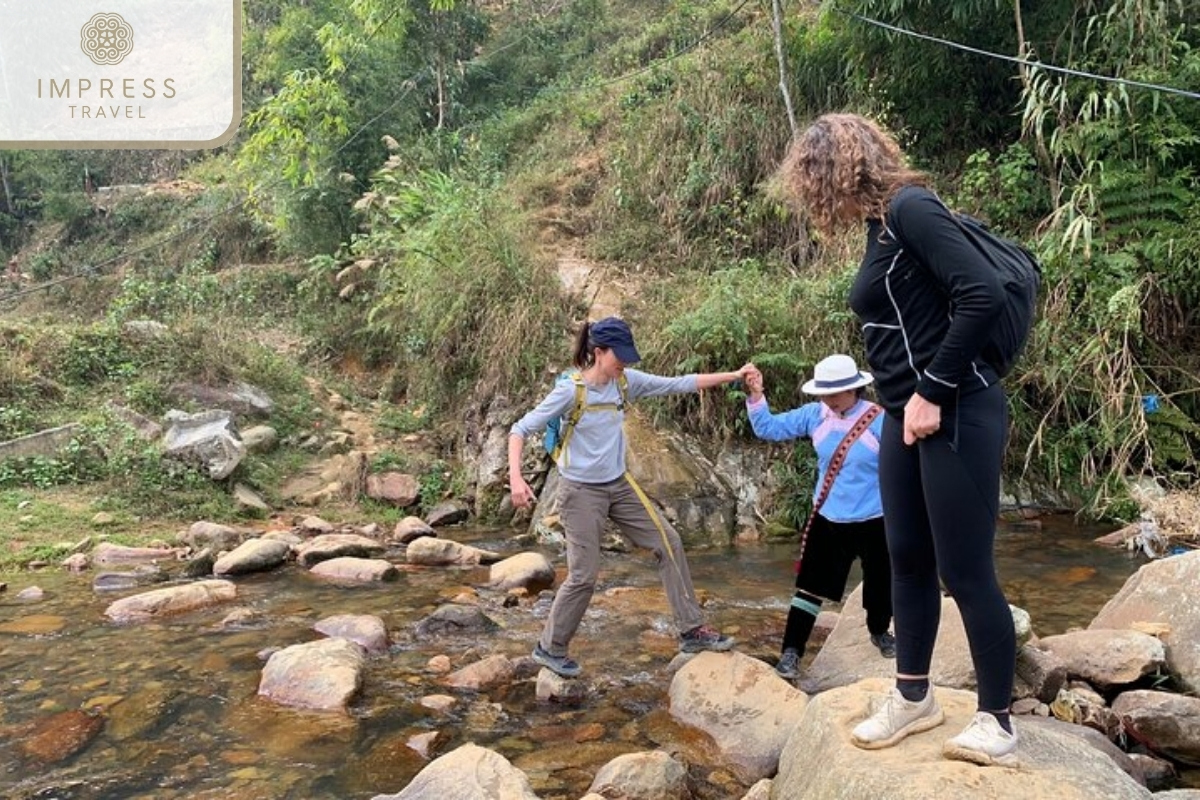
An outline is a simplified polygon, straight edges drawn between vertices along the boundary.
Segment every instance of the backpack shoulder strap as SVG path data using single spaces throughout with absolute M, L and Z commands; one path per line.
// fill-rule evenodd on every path
M 586 407 L 587 389 L 581 373 L 578 371 L 572 371 L 566 376 L 571 380 L 574 385 L 575 401 L 571 411 L 568 416 L 568 424 L 572 426 L 578 422 Z
M 556 462 L 561 454 L 562 460 L 561 465 L 565 467 L 568 459 L 568 445 L 574 429 L 587 407 L 587 388 L 581 373 L 576 369 L 566 375 L 573 382 L 575 401 L 573 407 L 565 419 L 562 426 L 560 440 L 552 456 Z
M 617 385 L 620 398 L 620 403 L 623 409 L 629 402 L 628 395 L 628 378 L 622 371 L 617 380 Z

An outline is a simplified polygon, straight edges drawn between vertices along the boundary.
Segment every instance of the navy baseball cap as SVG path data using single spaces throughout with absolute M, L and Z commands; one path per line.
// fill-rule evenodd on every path
M 617 358 L 624 364 L 630 364 L 640 362 L 641 358 L 635 346 L 633 336 L 629 325 L 622 319 L 615 317 L 608 317 L 591 324 L 589 331 L 589 341 L 592 346 L 602 347 L 612 349 Z

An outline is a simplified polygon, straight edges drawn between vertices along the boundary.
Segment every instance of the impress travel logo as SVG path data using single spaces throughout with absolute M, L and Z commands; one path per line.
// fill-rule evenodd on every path
M 117 13 L 96 13 L 83 27 L 81 33 L 81 48 L 96 65 L 110 65 L 120 63 L 133 47 L 133 28 Z
M 93 0 L 39 0 L 35 11 L 26 0 L 0 0 L 0 148 L 153 148 L 192 149 L 218 146 L 232 138 L 241 116 L 241 0 L 191 0 L 180 4 L 151 0 L 109 0 L 101 6 Z

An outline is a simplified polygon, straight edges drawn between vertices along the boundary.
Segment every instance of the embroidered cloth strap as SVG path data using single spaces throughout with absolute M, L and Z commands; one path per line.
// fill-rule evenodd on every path
M 799 552 L 796 559 L 795 572 L 799 574 L 807 538 L 816 516 L 827 498 L 839 472 L 852 445 L 867 429 L 881 411 L 881 406 L 873 405 L 860 416 L 842 439 L 830 460 L 821 488 L 801 535 Z

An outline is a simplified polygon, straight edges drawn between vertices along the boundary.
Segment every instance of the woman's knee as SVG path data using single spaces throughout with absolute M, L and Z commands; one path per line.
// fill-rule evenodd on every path
M 584 590 L 593 591 L 598 580 L 599 570 L 599 564 L 594 566 L 580 567 L 573 566 L 568 569 L 566 580 L 561 588 L 565 588 L 569 587 L 574 590 Z

